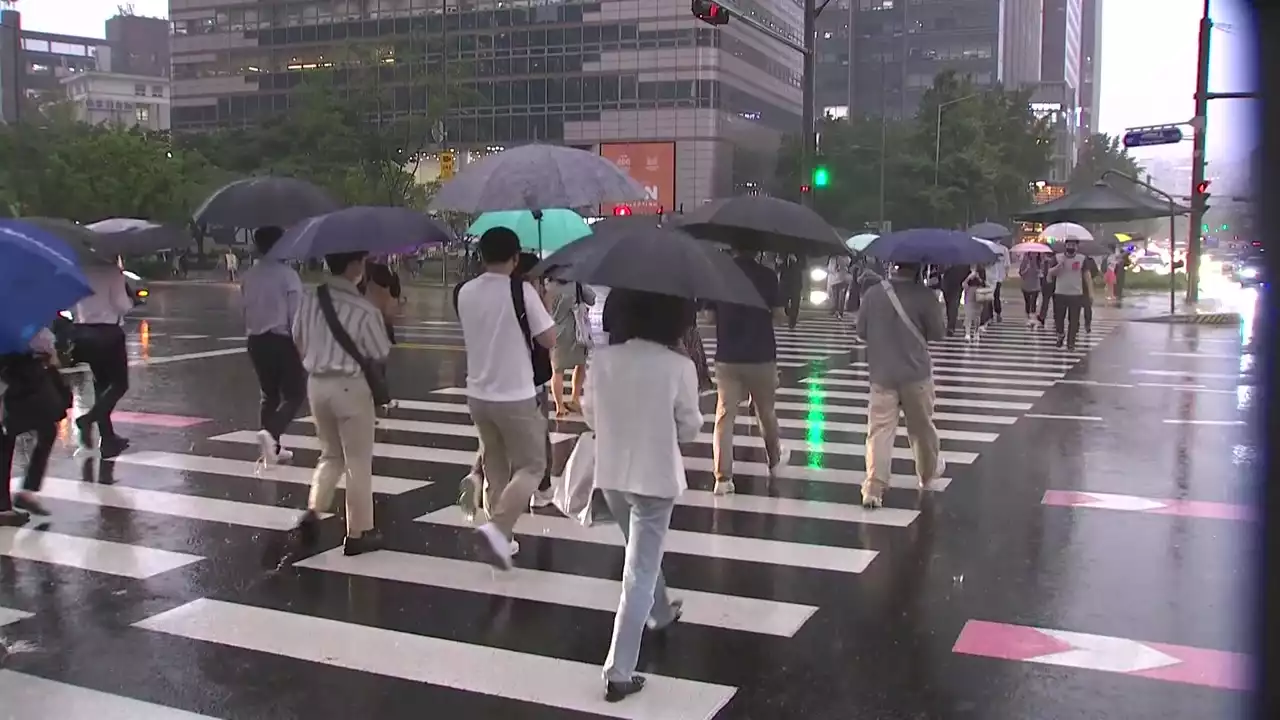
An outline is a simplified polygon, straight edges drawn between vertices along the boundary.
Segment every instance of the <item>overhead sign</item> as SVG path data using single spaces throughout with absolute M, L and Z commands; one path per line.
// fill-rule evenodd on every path
M 1148 128 L 1138 128 L 1127 131 L 1123 137 L 1123 144 L 1127 148 L 1179 143 L 1184 138 L 1182 130 L 1176 126 L 1163 126 Z

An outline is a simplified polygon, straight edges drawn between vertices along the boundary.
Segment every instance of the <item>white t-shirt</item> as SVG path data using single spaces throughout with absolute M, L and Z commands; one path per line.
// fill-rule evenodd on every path
M 524 400 L 535 397 L 532 362 L 514 309 L 509 276 L 496 273 L 485 273 L 465 283 L 458 292 L 457 310 L 463 332 L 467 364 L 467 396 L 481 400 L 503 402 Z M 537 292 L 529 283 L 523 283 L 524 298 L 531 336 L 535 337 L 553 327 L 554 323 Z

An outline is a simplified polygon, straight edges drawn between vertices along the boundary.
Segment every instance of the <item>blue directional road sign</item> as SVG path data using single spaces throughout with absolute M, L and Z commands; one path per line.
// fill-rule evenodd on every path
M 1183 140 L 1182 130 L 1176 126 L 1161 126 L 1163 127 L 1139 128 L 1127 131 L 1123 137 L 1123 144 L 1127 148 L 1179 143 Z

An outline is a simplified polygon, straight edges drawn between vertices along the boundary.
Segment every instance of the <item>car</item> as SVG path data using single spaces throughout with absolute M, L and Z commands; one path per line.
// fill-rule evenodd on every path
M 1148 255 L 1137 259 L 1132 266 L 1132 271 L 1136 273 L 1143 272 L 1151 272 L 1159 274 L 1168 274 L 1169 270 L 1167 264 L 1161 257 L 1153 255 Z
M 1243 286 L 1260 285 L 1265 284 L 1265 263 L 1263 258 L 1259 257 L 1254 257 L 1242 261 L 1237 267 L 1235 273 L 1235 279 Z
M 126 286 L 133 301 L 135 306 L 145 304 L 148 300 L 150 296 L 150 292 L 143 278 L 130 270 L 124 269 L 122 272 L 126 279 Z

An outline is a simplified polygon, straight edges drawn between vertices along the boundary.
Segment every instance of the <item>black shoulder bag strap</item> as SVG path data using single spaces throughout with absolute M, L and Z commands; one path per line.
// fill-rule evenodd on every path
M 524 280 L 512 277 L 511 282 L 511 288 L 512 300 L 518 323 L 520 327 L 526 346 L 529 351 L 535 386 L 540 386 L 549 381 L 553 372 L 550 361 L 550 356 L 548 352 L 539 352 L 539 346 L 533 340 L 529 323 L 523 290 Z
M 387 405 L 391 400 L 384 373 L 359 351 L 350 335 L 340 322 L 335 309 L 330 289 L 327 285 L 322 284 L 317 287 L 317 300 L 334 339 L 343 350 L 355 360 L 365 378 L 376 406 Z

